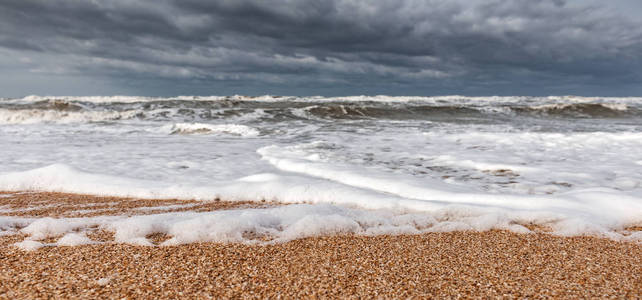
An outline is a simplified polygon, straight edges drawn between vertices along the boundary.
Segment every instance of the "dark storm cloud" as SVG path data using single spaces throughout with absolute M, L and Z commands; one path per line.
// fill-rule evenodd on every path
M 79 1 L 75 0 L 23 1 L 0 0 L 0 65 L 5 76 L 10 72 L 103 78 L 116 84 L 140 82 L 138 93 L 150 93 L 154 90 L 166 93 L 180 93 L 180 86 L 197 91 L 233 86 L 241 92 L 250 87 L 257 91 L 286 93 L 290 90 L 305 94 L 328 93 L 429 93 L 476 92 L 501 94 L 573 92 L 591 88 L 620 89 L 626 86 L 637 86 L 641 79 L 642 30 L 640 24 L 599 5 L 579 5 L 575 2 L 541 0 L 485 1 L 347 1 L 258 1 L 239 0 L 229 1 L 166 0 L 162 1 Z M 177 90 L 168 89 L 167 82 L 172 82 Z

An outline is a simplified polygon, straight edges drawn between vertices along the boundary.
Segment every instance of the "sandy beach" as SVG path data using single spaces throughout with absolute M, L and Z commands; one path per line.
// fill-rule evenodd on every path
M 149 1 L 0 1 L 0 299 L 642 299 L 642 0 L 601 1 L 529 0 L 489 1 L 447 0 Z
M 108 232 L 95 232 L 90 238 L 108 243 L 70 247 L 46 247 L 33 251 L 24 251 L 11 245 L 26 238 L 21 234 L 0 237 L 0 298 L 76 298 L 99 297 L 119 298 L 196 297 L 204 298 L 237 297 L 259 298 L 268 297 L 387 297 L 482 297 L 486 296 L 583 298 L 592 297 L 639 298 L 642 294 L 642 246 L 638 243 L 620 242 L 594 237 L 559 237 L 544 233 L 518 234 L 502 231 L 472 232 L 472 231 L 367 237 L 350 235 L 308 238 L 272 245 L 249 245 L 234 243 L 196 243 L 177 246 L 147 247 L 112 243 Z M 67 216 L 71 214 L 64 207 L 91 203 L 94 210 L 111 208 L 114 214 L 132 213 L 133 208 L 163 206 L 165 210 L 172 205 L 196 203 L 190 201 L 125 199 L 54 193 L 5 194 L 0 201 L 5 210 L 29 207 L 49 205 L 50 209 L 31 210 L 33 216 Z M 210 210 L 273 204 L 218 202 L 206 203 L 193 209 Z M 158 242 L 168 237 L 151 235 L 149 239 Z M 137 209 L 137 213 L 154 211 Z M 28 217 L 28 210 L 19 214 Z M 98 213 L 85 210 L 86 215 Z

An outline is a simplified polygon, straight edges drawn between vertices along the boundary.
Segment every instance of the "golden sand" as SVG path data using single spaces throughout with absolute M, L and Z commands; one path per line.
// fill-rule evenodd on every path
M 10 245 L 25 238 L 21 236 L 0 236 L 0 298 L 94 298 L 98 297 L 119 298 L 197 297 L 204 298 L 239 297 L 247 298 L 282 297 L 362 298 L 453 297 L 502 297 L 621 298 L 635 299 L 642 297 L 642 244 L 619 242 L 592 237 L 558 237 L 542 233 L 518 234 L 502 231 L 433 233 L 417 235 L 363 237 L 359 236 L 341 236 L 308 238 L 281 244 L 262 246 L 238 244 L 203 243 L 163 247 L 146 247 L 116 244 L 89 245 L 73 247 L 47 247 L 31 252 L 25 252 Z M 60 194 L 40 194 L 45 198 L 71 196 Z M 165 236 L 152 236 L 151 240 L 162 241 Z M 119 202 L 114 197 L 104 201 Z M 97 199 L 90 199 L 88 203 L 96 203 Z M 104 240 L 110 239 L 106 232 Z

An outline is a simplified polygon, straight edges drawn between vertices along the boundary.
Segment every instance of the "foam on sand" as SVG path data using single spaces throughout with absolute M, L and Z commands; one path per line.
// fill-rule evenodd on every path
M 165 234 L 171 237 L 160 245 L 175 245 L 198 242 L 224 242 L 269 243 L 284 242 L 299 238 L 341 234 L 376 235 L 385 234 L 412 234 L 461 230 L 470 230 L 483 231 L 493 229 L 502 229 L 522 233 L 530 232 L 527 228 L 517 223 L 531 221 L 541 222 L 546 221 L 565 234 L 572 227 L 590 231 L 575 231 L 574 234 L 593 233 L 620 240 L 638 240 L 639 236 L 627 236 L 614 232 L 606 233 L 604 228 L 575 219 L 563 219 L 552 214 L 519 212 L 519 213 L 497 210 L 489 211 L 450 207 L 428 213 L 412 212 L 405 213 L 391 210 L 367 210 L 350 208 L 326 204 L 297 204 L 270 208 L 229 210 L 199 213 L 188 212 L 135 216 L 102 216 L 89 218 L 31 219 L 29 224 L 19 232 L 29 235 L 28 239 L 15 245 L 26 250 L 34 250 L 44 246 L 72 246 L 94 243 L 84 233 L 99 229 L 114 232 L 115 242 L 144 246 L 154 245 L 147 237 L 153 234 Z M 35 241 L 63 235 L 57 243 L 49 245 L 36 243 Z M 10 222 L 12 217 L 0 217 L 5 223 Z
M 61 246 L 75 246 L 91 244 L 93 243 L 92 240 L 88 238 L 85 234 L 71 232 L 73 233 L 68 233 L 66 234 L 61 238 L 57 241 L 56 245 Z
M 14 246 L 26 251 L 32 251 L 37 250 L 45 246 L 43 243 L 37 241 L 31 240 L 25 240 L 14 244 Z
M 307 202 L 311 204 L 298 204 L 272 208 L 230 210 L 198 213 L 194 212 L 169 213 L 138 216 L 103 216 L 87 218 L 32 218 L 0 217 L 0 224 L 5 235 L 18 232 L 29 235 L 30 241 L 62 236 L 57 245 L 78 245 L 92 242 L 81 233 L 98 228 L 114 232 L 116 242 L 150 246 L 154 245 L 145 237 L 155 233 L 168 234 L 171 238 L 162 245 L 171 245 L 205 241 L 258 243 L 263 242 L 282 242 L 305 237 L 348 233 L 365 235 L 388 234 L 413 234 L 436 231 L 504 229 L 524 233 L 530 232 L 524 225 L 539 225 L 553 229 L 553 233 L 568 236 L 589 234 L 620 240 L 639 240 L 640 235 L 628 235 L 620 233 L 627 227 L 640 223 L 642 207 L 638 197 L 610 189 L 582 190 L 555 196 L 497 195 L 475 193 L 458 190 L 441 190 L 443 183 L 428 187 L 383 177 L 368 177 L 322 164 L 303 167 L 292 161 L 274 162 L 277 166 L 299 172 L 305 169 L 308 175 L 290 177 L 273 174 L 260 174 L 205 187 L 174 185 L 84 173 L 67 166 L 57 165 L 26 172 L 0 175 L 1 190 L 27 190 L 31 189 L 125 196 L 193 199 L 261 200 L 268 199 L 286 203 Z M 36 249 L 33 243 L 16 245 L 27 249 Z M 310 173 L 322 178 L 309 177 Z

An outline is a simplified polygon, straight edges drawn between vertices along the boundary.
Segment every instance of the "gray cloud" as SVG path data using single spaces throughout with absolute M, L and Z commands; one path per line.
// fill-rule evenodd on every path
M 617 12 L 626 6 L 621 3 L 615 9 L 596 2 L 580 5 L 575 2 L 539 0 L 439 1 L 434 0 L 386 1 L 346 0 L 324 1 L 263 0 L 208 1 L 186 0 L 141 1 L 77 1 L 73 0 L 25 1 L 0 0 L 0 76 L 33 79 L 32 89 L 15 88 L 15 84 L 0 85 L 0 89 L 14 93 L 48 92 L 46 76 L 57 77 L 58 87 L 63 90 L 66 77 L 69 89 L 76 88 L 73 78 L 91 78 L 109 83 L 114 93 L 160 94 L 205 93 L 354 94 L 358 93 L 413 94 L 475 93 L 490 94 L 543 94 L 576 93 L 626 94 L 641 93 L 642 25 Z M 64 93 L 92 93 L 87 88 Z

